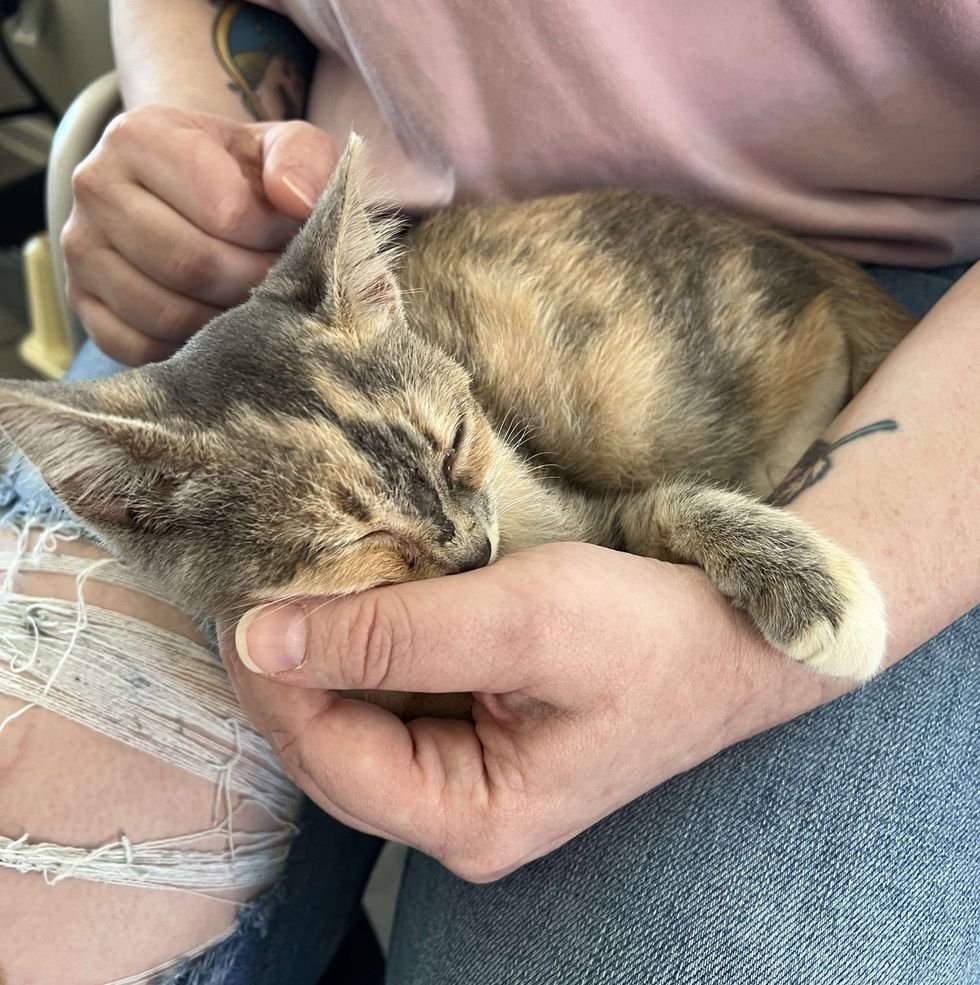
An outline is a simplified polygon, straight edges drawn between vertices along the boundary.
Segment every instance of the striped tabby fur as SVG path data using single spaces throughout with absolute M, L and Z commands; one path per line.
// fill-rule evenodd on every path
M 862 565 L 788 513 L 760 503 L 910 327 L 910 320 L 853 265 L 748 222 L 636 192 L 607 191 L 452 210 L 420 223 L 399 239 L 363 206 L 361 146 L 353 140 L 312 217 L 250 300 L 215 319 L 170 360 L 89 384 L 5 384 L 0 395 L 0 423 L 71 509 L 125 559 L 161 580 L 184 606 L 209 615 L 234 613 L 257 601 L 307 593 L 331 595 L 467 570 L 508 552 L 551 541 L 584 540 L 641 555 L 698 564 L 777 649 L 828 674 L 867 678 L 881 661 L 886 630 L 879 595 Z

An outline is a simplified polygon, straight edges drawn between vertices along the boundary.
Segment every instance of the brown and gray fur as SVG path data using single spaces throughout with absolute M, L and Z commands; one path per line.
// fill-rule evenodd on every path
M 552 541 L 583 540 L 651 557 L 697 563 L 779 651 L 829 674 L 866 678 L 880 665 L 886 632 L 880 597 L 862 565 L 789 514 L 761 502 L 910 327 L 910 321 L 856 266 L 754 224 L 638 192 L 608 191 L 446 211 L 410 229 L 393 248 L 392 228 L 365 209 L 360 144 L 354 140 L 307 224 L 251 299 L 215 319 L 169 361 L 86 384 L 5 384 L 0 399 L 0 423 L 71 509 L 121 557 L 162 582 L 182 605 L 205 615 L 236 614 L 255 602 L 304 594 L 341 595 L 381 584 L 463 572 L 509 552 Z

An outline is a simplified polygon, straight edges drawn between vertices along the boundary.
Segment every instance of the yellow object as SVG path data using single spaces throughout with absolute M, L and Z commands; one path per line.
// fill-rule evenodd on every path
M 23 251 L 30 331 L 20 344 L 19 351 L 22 360 L 33 370 L 50 379 L 60 379 L 70 363 L 73 355 L 55 288 L 49 238 L 45 233 L 31 238 L 25 245 Z

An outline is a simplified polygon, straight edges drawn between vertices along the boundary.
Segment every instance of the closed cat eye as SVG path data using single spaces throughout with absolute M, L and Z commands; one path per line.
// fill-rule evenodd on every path
M 455 434 L 452 446 L 446 453 L 443 460 L 443 474 L 448 484 L 452 481 L 453 472 L 459 452 L 465 439 L 466 433 L 466 422 L 464 418 L 460 423 Z

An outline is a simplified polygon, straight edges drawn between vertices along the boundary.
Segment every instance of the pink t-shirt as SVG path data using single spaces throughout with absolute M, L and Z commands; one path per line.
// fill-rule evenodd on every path
M 980 0 L 481 0 L 262 0 L 289 15 L 324 52 L 314 79 L 308 116 L 342 145 L 352 128 L 367 137 L 373 166 L 397 201 L 413 212 L 459 201 L 516 199 L 547 193 L 604 186 L 639 187 L 753 214 L 857 259 L 928 266 L 980 257 Z

